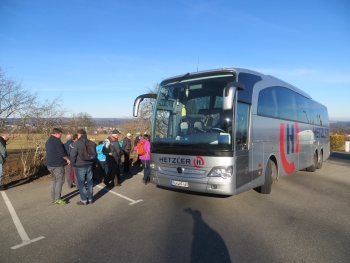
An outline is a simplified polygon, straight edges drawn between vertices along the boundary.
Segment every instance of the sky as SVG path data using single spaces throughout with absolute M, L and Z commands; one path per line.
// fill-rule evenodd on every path
M 133 104 L 136 97 L 147 92 L 164 79 L 189 72 L 232 67 L 246 68 L 277 77 L 305 91 L 315 100 L 327 106 L 331 121 L 350 121 L 350 0 L 298 0 L 292 1 L 270 0 L 241 1 L 233 0 L 169 0 L 165 1 L 153 0 L 144 1 L 134 0 L 0 0 L 0 67 L 6 70 L 6 75 L 21 82 L 23 88 L 37 93 L 40 100 L 53 100 L 59 97 L 68 117 L 75 113 L 87 113 L 94 118 L 124 118 L 132 117 Z

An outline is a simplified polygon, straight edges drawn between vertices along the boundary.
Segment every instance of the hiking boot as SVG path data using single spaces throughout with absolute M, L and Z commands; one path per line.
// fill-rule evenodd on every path
M 80 201 L 76 203 L 78 204 L 76 205 L 87 205 L 87 202 Z
M 93 202 L 94 201 L 91 200 L 87 201 L 87 204 L 93 204 Z
M 58 205 L 62 205 L 66 204 L 66 201 L 59 199 L 61 200 L 57 200 L 53 203 Z

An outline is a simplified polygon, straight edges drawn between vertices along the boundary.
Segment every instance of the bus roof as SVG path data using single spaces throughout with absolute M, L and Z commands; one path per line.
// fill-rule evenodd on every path
M 183 80 L 189 77 L 189 76 L 213 74 L 219 74 L 217 75 L 224 73 L 236 73 L 237 75 L 240 73 L 248 73 L 260 76 L 263 80 L 268 78 L 272 78 L 276 81 L 276 85 L 281 85 L 293 90 L 298 93 L 307 98 L 312 99 L 310 95 L 298 88 L 288 83 L 273 76 L 267 75 L 251 70 L 240 68 L 220 68 L 222 69 L 217 69 L 201 71 L 188 73 L 181 75 L 179 75 L 164 79 L 161 83 L 163 85 L 167 83 L 179 81 Z

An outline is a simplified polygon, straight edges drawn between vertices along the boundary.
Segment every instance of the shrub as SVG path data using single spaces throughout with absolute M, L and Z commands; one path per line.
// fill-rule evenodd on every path
M 345 142 L 345 136 L 343 135 L 330 135 L 330 145 L 331 151 L 337 150 L 342 147 L 344 146 Z

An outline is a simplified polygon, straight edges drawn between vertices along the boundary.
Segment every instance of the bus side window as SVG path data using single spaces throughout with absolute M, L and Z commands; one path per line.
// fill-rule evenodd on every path
M 273 117 L 278 117 L 278 112 L 277 99 L 276 92 L 275 88 L 267 88 L 262 90 L 261 90 L 259 94 L 257 111 L 258 115 Z
M 296 98 L 297 106 L 297 121 L 307 123 L 309 122 L 309 118 L 310 116 L 309 112 L 308 99 L 298 94 L 297 94 Z
M 290 120 L 296 120 L 297 118 L 297 111 L 296 106 L 295 93 L 285 88 L 279 87 L 277 90 L 278 101 L 279 117 L 283 119 Z

